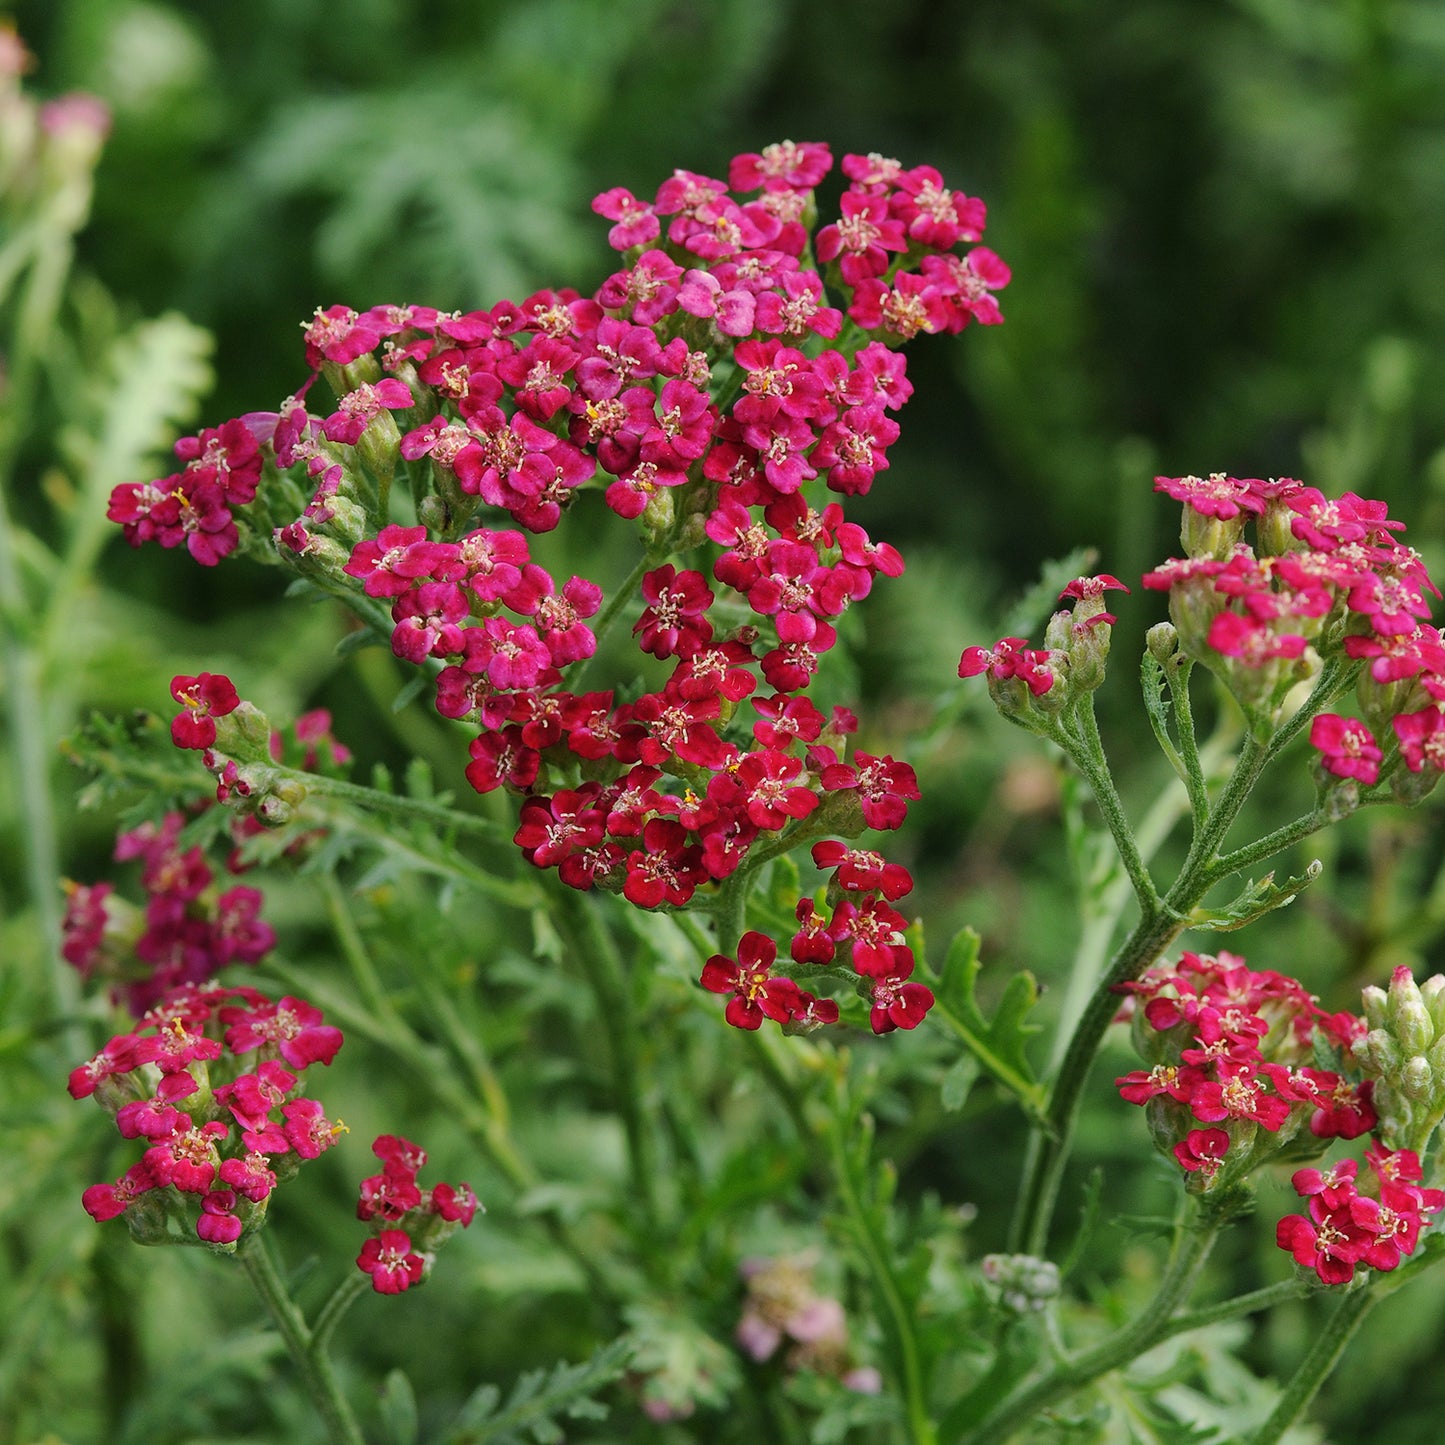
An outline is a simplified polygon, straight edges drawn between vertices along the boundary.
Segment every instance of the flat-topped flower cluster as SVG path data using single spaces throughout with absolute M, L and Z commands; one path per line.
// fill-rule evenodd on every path
M 1389 518 L 1386 504 L 1349 493 L 1335 500 L 1295 479 L 1244 479 L 1214 475 L 1156 479 L 1156 489 L 1184 503 L 1183 559 L 1172 559 L 1144 577 L 1144 586 L 1167 591 L 1182 649 L 1212 666 L 1246 707 L 1270 712 L 1294 683 L 1310 677 L 1322 661 L 1345 659 L 1365 663 L 1356 690 L 1363 720 L 1323 712 L 1312 720 L 1310 738 L 1325 774 L 1371 786 L 1398 756 L 1409 771 L 1437 777 L 1445 760 L 1445 651 L 1439 629 L 1429 624 L 1432 597 L 1440 597 L 1418 553 L 1396 540 L 1405 524 Z M 1254 545 L 1244 538 L 1249 521 L 1254 523 Z
M 1292 1176 L 1296 1191 L 1308 1201 L 1307 1214 L 1280 1220 L 1276 1242 L 1327 1284 L 1347 1283 L 1358 1264 L 1388 1272 L 1415 1249 L 1420 1231 L 1445 1203 L 1445 1191 L 1418 1187 L 1423 1173 L 1415 1150 L 1388 1146 L 1392 1120 L 1382 1120 L 1374 1107 L 1375 1079 L 1358 1077 L 1369 1028 L 1364 1016 L 1325 1012 L 1297 980 L 1277 972 L 1252 970 L 1236 955 L 1184 953 L 1176 964 L 1159 966 L 1119 990 L 1130 995 L 1135 1044 L 1150 1066 L 1117 1078 L 1121 1098 L 1146 1108 L 1154 1142 L 1188 1173 L 1190 1192 L 1206 1193 L 1236 1184 L 1262 1164 L 1321 1153 L 1330 1141 L 1379 1133 L 1366 1152 L 1373 1179 L 1363 1192 L 1356 1186 L 1357 1162 L 1346 1159 L 1325 1170 L 1303 1167 Z M 1338 1062 L 1338 1068 L 1321 1067 L 1324 1058 Z
M 310 379 L 274 413 L 247 415 L 177 444 L 181 470 L 158 481 L 117 487 L 109 511 L 133 544 L 184 545 L 207 566 L 236 549 L 269 554 L 336 591 L 360 592 L 390 609 L 394 653 L 433 672 L 437 711 L 477 727 L 466 777 L 479 792 L 506 787 L 524 796 L 516 842 L 528 859 L 577 889 L 608 888 L 642 908 L 677 907 L 733 878 L 760 840 L 798 843 L 899 826 L 918 791 L 912 769 L 892 756 L 844 752 L 854 717 L 805 696 L 837 636 L 838 617 L 904 562 L 843 511 L 884 470 L 910 388 L 899 346 L 917 336 L 1002 320 L 994 295 L 1009 270 L 980 240 L 986 211 L 928 167 L 850 154 L 839 220 L 816 231 L 815 188 L 833 165 L 827 146 L 786 142 L 733 160 L 726 182 L 679 169 L 648 202 L 615 188 L 594 200 L 625 263 L 590 297 L 558 289 L 461 315 L 413 305 L 322 309 L 304 329 Z M 885 865 L 865 851 L 849 865 L 845 900 L 829 917 L 807 902 L 793 956 L 849 946 L 878 1027 L 913 1026 L 922 1011 L 899 1004 L 912 962 L 890 901 L 905 891 L 894 864 L 888 891 L 868 882 Z M 596 518 L 586 494 L 638 528 L 646 552 L 630 583 L 608 603 L 596 581 L 554 576 L 535 557 L 529 535 L 554 530 L 572 510 Z M 630 606 L 637 647 L 671 668 L 661 684 L 631 696 L 577 685 L 603 630 Z M 193 686 L 186 726 L 205 731 L 212 703 Z M 336 397 L 334 410 L 308 410 L 311 387 L 323 372 Z M 407 516 L 393 515 L 395 480 L 405 482 Z
M 142 1017 L 135 1030 L 116 1036 L 70 1076 L 69 1091 L 74 1098 L 92 1097 L 111 1114 L 122 1137 L 143 1141 L 144 1155 L 113 1183 L 92 1185 L 83 1195 L 84 1208 L 98 1221 L 125 1215 L 135 1237 L 151 1244 L 171 1238 L 171 1222 L 189 1225 L 202 1240 L 214 1245 L 234 1245 L 245 1231 L 259 1227 L 276 1184 L 334 1145 L 344 1126 L 328 1119 L 319 1101 L 303 1096 L 303 1075 L 313 1064 L 329 1065 L 343 1044 L 341 1030 L 326 1024 L 317 1008 L 290 995 L 275 1001 L 253 988 L 210 985 L 174 988 Z

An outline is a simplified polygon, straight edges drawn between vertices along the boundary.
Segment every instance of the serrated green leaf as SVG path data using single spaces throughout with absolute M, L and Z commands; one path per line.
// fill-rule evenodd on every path
M 1324 866 L 1315 859 L 1303 874 L 1286 879 L 1282 884 L 1275 884 L 1273 871 L 1259 881 L 1249 880 L 1241 891 L 1229 904 L 1217 909 L 1198 907 L 1190 913 L 1187 927 L 1222 932 L 1236 930 L 1279 908 L 1286 906 L 1321 875 Z
M 976 983 L 982 965 L 979 958 L 980 938 L 974 930 L 965 928 L 953 939 L 941 974 L 935 976 L 937 1010 L 960 1037 L 981 1068 L 1018 1099 L 1028 1113 L 1042 1123 L 1045 1104 L 1044 1088 L 1035 1078 L 1027 1056 L 1026 1044 L 1039 1027 L 1026 1021 L 1038 998 L 1036 982 L 1029 972 L 1016 973 L 1008 982 L 992 1020 L 986 1019 L 976 999 Z
M 1163 667 L 1153 653 L 1146 649 L 1141 660 L 1141 688 L 1146 712 L 1157 743 L 1182 781 L 1188 777 L 1185 765 L 1170 735 L 1170 715 L 1173 707 L 1168 694 L 1168 686 Z
M 555 1417 L 602 1419 L 607 1413 L 607 1408 L 593 1396 L 624 1373 L 635 1351 L 632 1338 L 624 1336 L 605 1345 L 581 1364 L 559 1363 L 551 1371 L 535 1370 L 519 1376 L 505 1405 L 496 1409 L 500 1394 L 493 1386 L 482 1386 L 470 1396 L 445 1439 L 447 1445 L 524 1445 L 528 1440 L 538 1445 L 555 1445 L 566 1438 Z
M 478 1426 L 493 1415 L 501 1399 L 501 1391 L 495 1384 L 487 1383 L 477 1387 L 463 1405 L 456 1418 L 453 1428 L 454 1432 Z

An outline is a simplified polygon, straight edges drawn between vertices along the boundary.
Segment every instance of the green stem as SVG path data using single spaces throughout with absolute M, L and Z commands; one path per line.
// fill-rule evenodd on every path
M 568 942 L 592 988 L 608 1041 L 613 1077 L 613 1103 L 621 1117 L 628 1146 L 629 1172 L 644 1234 L 656 1234 L 658 1218 L 657 1190 L 658 1172 L 651 1130 L 642 1110 L 643 1097 L 635 1009 L 629 996 L 627 975 L 615 943 L 604 928 L 592 901 L 568 890 L 567 908 L 581 933 Z
M 1158 905 L 1159 895 L 1141 855 L 1107 763 L 1090 694 L 1079 708 L 1076 715 L 1079 726 L 1077 745 L 1069 749 L 1070 759 L 1085 777 L 1100 809 L 1140 905 L 1146 913 Z
M 300 784 L 312 795 L 336 798 L 366 810 L 409 819 L 422 819 L 435 822 L 449 829 L 499 842 L 507 839 L 507 830 L 491 819 L 421 799 L 391 793 L 319 774 L 278 766 L 275 772 Z M 528 897 L 520 906 L 537 901 L 528 889 Z
M 838 1097 L 829 1129 L 830 1151 L 841 1200 L 853 1226 L 853 1233 L 874 1286 L 888 1316 L 897 1344 L 902 1377 L 901 1384 L 909 1439 L 913 1445 L 937 1445 L 938 1439 L 927 1405 L 920 1348 L 913 1314 L 904 1300 L 889 1259 L 889 1244 L 875 1228 L 872 1213 L 863 1199 L 861 1186 L 850 1158 L 850 1141 L 844 1140 L 844 1130 L 853 1122 L 842 1096 L 841 1080 Z
M 1307 1279 L 1291 1278 L 1202 1308 L 1177 1315 L 1160 1327 L 1157 1334 L 1159 1340 L 1249 1314 L 1261 1312 L 1278 1304 L 1303 1297 L 1316 1289 Z
M 1133 890 L 1128 875 L 1116 875 L 1095 902 L 1085 897 L 1081 930 L 1060 1010 L 1054 1053 L 1050 1060 L 1050 1075 L 1057 1073 L 1070 1036 L 1104 967 L 1107 948 L 1117 929 Z M 1191 805 L 1184 790 L 1168 780 L 1146 814 L 1136 834 L 1141 858 L 1147 863 L 1157 853 Z
M 1277 1406 L 1263 1426 L 1251 1437 L 1250 1445 L 1275 1445 L 1307 1407 L 1376 1301 L 1376 1294 L 1368 1288 L 1360 1288 L 1340 1299 L 1328 1321 L 1290 1380 Z
M 1047 1134 L 1031 1154 L 1011 1237 L 1012 1247 L 1040 1257 L 1046 1253 L 1047 1239 L 1082 1100 L 1083 1087 L 1103 1037 L 1119 1006 L 1114 984 L 1142 973 L 1184 929 L 1185 921 L 1160 908 L 1141 918 L 1116 954 L 1113 963 L 1095 989 L 1072 1034 L 1057 1075 L 1047 1113 Z
M 334 1445 L 364 1445 L 363 1435 L 346 1399 L 341 1393 L 322 1340 L 309 1329 L 301 1312 L 289 1294 L 271 1256 L 263 1234 L 252 1234 L 244 1240 L 235 1252 L 277 1328 Z
M 1217 858 L 1209 871 L 1212 881 L 1217 881 L 1266 859 L 1322 829 L 1332 820 L 1320 809 L 1314 809 L 1253 843 Z
M 1184 866 L 1162 902 L 1145 906 L 1139 922 L 1117 952 L 1075 1027 L 1054 1085 L 1048 1113 L 1048 1137 L 1030 1150 L 1013 1237 L 1026 1252 L 1043 1255 L 1046 1251 L 1049 1230 L 1082 1101 L 1083 1089 L 1099 1047 L 1118 1007 L 1117 984 L 1136 978 L 1149 967 L 1187 926 L 1189 914 L 1217 880 L 1213 872 L 1217 852 L 1274 749 L 1246 736 L 1234 769 L 1203 827 L 1197 829 Z
M 1117 1332 L 1093 1348 L 1062 1363 L 1000 1405 L 964 1440 L 981 1445 L 1001 1445 L 1048 1407 L 1097 1378 L 1127 1364 L 1172 1332 L 1165 1327 L 1186 1298 L 1226 1218 L 1221 1212 L 1210 1212 L 1195 1224 L 1183 1217 L 1177 1226 L 1170 1260 L 1155 1296 L 1145 1310 Z M 1193 1202 L 1186 1197 L 1183 1208 Z
M 312 1350 L 318 1352 L 324 1351 L 328 1348 L 331 1337 L 341 1320 L 360 1296 L 370 1287 L 371 1281 L 366 1273 L 358 1269 L 353 1273 L 349 1273 L 328 1299 L 318 1314 L 311 1330 Z

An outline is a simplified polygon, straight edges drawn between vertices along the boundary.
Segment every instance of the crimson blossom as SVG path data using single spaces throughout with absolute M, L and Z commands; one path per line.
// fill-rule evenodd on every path
M 186 545 L 205 566 L 234 551 L 265 552 L 332 592 L 351 588 L 372 627 L 379 602 L 390 614 L 393 653 L 432 674 L 437 711 L 474 728 L 465 777 L 478 792 L 509 789 L 522 799 L 517 847 L 572 888 L 610 890 L 642 908 L 682 908 L 795 844 L 900 827 L 919 790 L 911 767 L 884 753 L 845 755 L 852 717 L 802 697 L 827 670 L 841 616 L 905 564 L 844 511 L 887 471 L 910 388 L 902 348 L 917 336 L 997 324 L 1009 267 L 981 241 L 987 208 L 932 169 L 876 155 L 846 155 L 840 218 L 811 237 L 818 184 L 834 163 L 827 145 L 787 142 L 733 158 L 725 180 L 677 169 L 649 199 L 615 187 L 593 200 L 621 261 L 591 297 L 562 287 L 460 314 L 412 304 L 320 308 L 303 329 L 306 378 L 275 412 L 256 412 L 178 445 L 182 474 L 117 489 L 110 510 L 132 544 Z M 532 556 L 529 537 L 561 527 L 589 492 L 589 527 L 600 509 L 633 527 L 646 551 L 630 593 L 605 602 L 597 581 L 555 577 Z M 620 620 L 644 655 L 640 681 L 627 692 L 580 687 L 602 629 Z M 875 1029 L 914 1026 L 928 1005 L 901 965 L 866 985 Z M 189 746 L 210 747 L 211 699 L 197 690 Z M 895 865 L 870 871 L 891 899 L 907 891 Z M 330 384 L 334 406 L 310 400 L 319 374 Z M 389 498 L 410 491 L 405 517 L 391 516 Z M 245 778 L 226 779 L 227 797 L 244 798 Z

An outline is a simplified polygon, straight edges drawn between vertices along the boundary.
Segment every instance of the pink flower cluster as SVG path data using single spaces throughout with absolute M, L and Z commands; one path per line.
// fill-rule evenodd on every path
M 423 1279 L 436 1247 L 457 1228 L 468 1228 L 480 1206 L 470 1186 L 440 1183 L 425 1191 L 416 1180 L 428 1157 L 423 1149 L 400 1136 L 382 1135 L 373 1142 L 372 1151 L 382 1162 L 382 1172 L 361 1181 L 357 1218 L 377 1224 L 378 1232 L 364 1243 L 356 1262 L 360 1269 L 371 1276 L 376 1293 L 400 1294 Z
M 874 1367 L 854 1365 L 845 1309 L 838 1299 L 818 1292 L 815 1280 L 816 1260 L 808 1254 L 777 1258 L 748 1258 L 739 1266 L 747 1288 L 743 1311 L 733 1334 L 739 1346 L 757 1363 L 771 1359 L 786 1346 L 783 1363 L 788 1372 L 806 1371 L 838 1377 L 844 1386 L 859 1393 L 876 1394 L 881 1389 L 882 1377 Z
M 1129 588 L 1110 573 L 1073 579 L 1060 593 L 1060 600 L 1070 599 L 1072 610 L 1056 612 L 1049 625 L 1048 645 L 1041 649 L 1032 648 L 1024 637 L 1004 637 L 991 648 L 975 645 L 964 648 L 957 670 L 961 679 L 985 675 L 993 698 L 1010 718 L 1021 721 L 1030 715 L 1031 706 L 1047 696 L 1046 710 L 1058 711 L 1076 694 L 1094 690 L 1102 680 L 1112 629 L 1117 617 L 1106 609 L 1105 594 L 1115 590 L 1128 593 Z
M 1228 952 L 1215 957 L 1185 952 L 1176 965 L 1158 967 L 1120 990 L 1130 994 L 1136 1041 L 1152 1065 L 1115 1080 L 1124 1100 L 1147 1106 L 1155 1142 L 1172 1154 L 1200 1193 L 1238 1180 L 1289 1145 L 1297 1152 L 1305 1127 L 1314 1140 L 1355 1139 L 1377 1127 L 1371 1080 L 1356 1082 L 1313 1062 L 1322 1051 L 1350 1058 L 1351 1045 L 1366 1034 L 1363 1018 L 1324 1012 L 1296 980 L 1271 971 L 1254 971 Z M 1345 1160 L 1324 1171 L 1303 1167 L 1292 1176 L 1297 1193 L 1309 1200 L 1307 1216 L 1289 1216 L 1278 1225 L 1277 1243 L 1328 1284 L 1347 1283 L 1358 1263 L 1388 1271 L 1414 1249 L 1420 1229 L 1445 1203 L 1445 1192 L 1421 1188 L 1419 1159 L 1409 1150 L 1389 1150 L 1376 1140 L 1365 1153 L 1376 1178 L 1362 1195 L 1355 1186 L 1357 1161 Z
M 829 916 L 812 897 L 800 900 L 795 913 L 800 926 L 790 942 L 792 962 L 815 971 L 835 963 L 841 946 L 853 970 L 849 982 L 870 1003 L 870 1025 L 876 1034 L 917 1027 L 935 1002 L 931 989 L 910 980 L 915 962 L 911 948 L 904 942 L 905 918 L 890 903 L 913 888 L 908 870 L 868 850 L 852 849 L 833 839 L 813 845 L 814 864 L 834 874 L 827 894 L 838 899 Z M 799 1033 L 839 1020 L 838 1004 L 801 989 L 791 977 L 772 974 L 778 946 L 762 933 L 748 932 L 740 939 L 736 956 L 714 955 L 705 965 L 700 982 L 708 991 L 730 995 L 724 1018 L 736 1028 L 757 1029 L 766 1016 Z
M 179 985 L 205 983 L 230 962 L 254 964 L 275 945 L 275 931 L 259 917 L 263 898 L 258 889 L 239 885 L 218 893 L 213 872 L 199 847 L 182 848 L 178 840 L 185 819 L 173 811 L 159 825 L 145 824 L 119 835 L 113 856 L 119 861 L 140 860 L 142 885 L 147 896 L 143 911 L 115 897 L 112 883 L 67 884 L 66 909 L 62 926 L 62 956 L 85 976 L 99 975 L 110 979 L 113 994 L 138 1018 Z
M 847 155 L 841 217 L 810 240 L 815 187 L 833 163 L 826 145 L 785 143 L 733 160 L 726 182 L 679 169 L 647 201 L 618 188 L 594 200 L 625 263 L 590 297 L 559 289 L 460 315 L 412 305 L 321 309 L 304 328 L 310 379 L 274 413 L 256 413 L 182 444 L 183 471 L 161 482 L 117 488 L 111 511 L 131 542 L 187 540 L 198 560 L 211 564 L 243 540 L 227 519 L 262 486 L 272 515 L 292 484 L 270 470 L 304 472 L 312 502 L 273 539 L 295 566 L 349 579 L 391 607 L 393 651 L 435 672 L 438 711 L 479 726 L 466 776 L 479 792 L 505 787 L 526 795 L 515 840 L 530 860 L 578 888 L 607 887 L 643 907 L 676 906 L 736 873 L 755 841 L 791 829 L 807 837 L 898 826 L 918 792 L 912 769 L 888 756 L 841 753 L 851 714 L 826 715 L 804 695 L 837 638 L 838 618 L 904 561 L 845 515 L 843 501 L 868 491 L 900 430 L 893 416 L 912 394 L 898 346 L 917 336 L 1003 320 L 993 293 L 1010 279 L 1007 266 L 983 246 L 984 204 L 944 185 L 939 172 L 874 156 Z M 567 686 L 567 674 L 594 655 L 603 590 L 582 576 L 562 581 L 533 559 L 527 534 L 549 532 L 590 490 L 616 516 L 637 521 L 649 552 L 632 629 L 639 648 L 671 673 L 637 696 Z M 889 1026 L 913 1027 L 925 1006 L 902 961 L 887 905 L 861 897 L 804 926 L 834 945 L 851 938 Z M 416 522 L 365 522 L 373 495 L 360 470 L 410 488 Z M 200 679 L 186 679 L 187 728 L 204 728 L 215 708 Z M 322 371 L 339 399 L 329 416 L 307 412 L 307 394 Z
M 1357 1161 L 1347 1158 L 1324 1172 L 1314 1168 L 1299 1169 L 1291 1178 L 1296 1192 L 1307 1201 L 1307 1214 L 1282 1217 L 1277 1226 L 1277 1246 L 1290 1252 L 1301 1267 L 1314 1270 L 1325 1285 L 1350 1283 L 1358 1265 L 1389 1272 L 1416 1249 L 1421 1230 L 1445 1204 L 1445 1190 L 1421 1187 L 1422 1170 L 1418 1156 L 1411 1150 L 1388 1151 L 1376 1144 L 1365 1152 L 1373 1175 L 1362 1194 L 1356 1185 Z
M 254 501 L 264 464 L 257 436 L 240 418 L 176 442 L 174 450 L 182 469 L 166 477 L 143 483 L 123 483 L 113 490 L 107 512 L 109 519 L 122 525 L 127 539 L 134 547 L 150 541 L 168 549 L 184 545 L 197 562 L 210 567 L 235 549 L 240 539 L 233 511 Z
M 1288 1142 L 1305 1123 L 1316 1138 L 1357 1138 L 1376 1124 L 1369 1082 L 1355 1084 L 1336 1072 L 1313 1065 L 1316 1038 L 1343 1051 L 1364 1029 L 1360 1018 L 1324 1012 L 1296 980 L 1276 972 L 1249 970 L 1243 959 L 1226 952 L 1213 956 L 1184 952 L 1177 964 L 1152 968 L 1142 979 L 1119 986 L 1134 997 L 1135 1038 L 1151 1067 L 1126 1074 L 1115 1081 L 1125 1101 L 1150 1107 L 1152 1129 L 1185 1171 L 1199 1176 L 1201 1190 L 1213 1187 L 1225 1165 L 1239 1164 L 1237 1176 Z
M 112 1184 L 94 1184 L 83 1193 L 83 1207 L 98 1221 L 126 1215 L 136 1236 L 150 1243 L 168 1238 L 170 1219 L 191 1223 L 200 1239 L 215 1245 L 232 1245 L 245 1230 L 259 1224 L 275 1184 L 333 1145 L 344 1126 L 327 1119 L 319 1102 L 301 1095 L 302 1075 L 311 1065 L 330 1063 L 342 1045 L 341 1031 L 324 1023 L 318 1009 L 289 995 L 275 1002 L 252 988 L 188 985 L 172 990 L 144 1015 L 135 1031 L 113 1037 L 95 1057 L 71 1073 L 68 1090 L 74 1098 L 93 1097 L 112 1115 L 123 1138 L 144 1140 L 144 1155 Z
M 1310 735 L 1325 773 L 1371 785 L 1379 779 L 1384 751 L 1380 741 L 1392 728 L 1406 766 L 1413 772 L 1445 766 L 1445 650 L 1439 629 L 1429 624 L 1430 596 L 1440 597 L 1418 554 L 1395 539 L 1403 524 L 1388 517 L 1386 504 L 1349 493 L 1335 500 L 1294 479 L 1238 479 L 1215 473 L 1208 477 L 1157 478 L 1156 489 L 1184 503 L 1185 559 L 1172 559 L 1144 577 L 1146 587 L 1169 591 L 1171 615 L 1185 650 L 1215 665 L 1246 704 L 1270 701 L 1278 685 L 1293 682 L 1308 648 L 1324 659 L 1340 657 L 1365 663 L 1357 690 L 1364 721 L 1328 714 L 1315 718 Z M 1243 538 L 1249 520 L 1255 522 L 1255 546 Z

